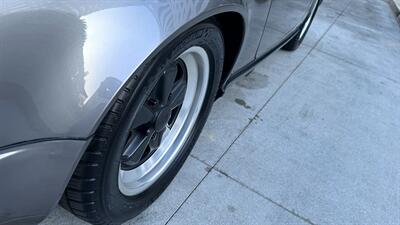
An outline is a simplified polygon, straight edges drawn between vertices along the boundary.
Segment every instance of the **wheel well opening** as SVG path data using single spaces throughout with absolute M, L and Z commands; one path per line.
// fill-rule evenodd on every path
M 225 47 L 224 58 L 223 73 L 221 79 L 221 85 L 223 84 L 229 75 L 239 54 L 243 40 L 244 36 L 244 31 L 245 27 L 243 18 L 239 13 L 235 12 L 225 12 L 227 13 L 222 13 L 215 16 L 214 17 L 216 24 L 220 29 L 223 35 Z M 218 97 L 224 93 L 221 86 L 218 95 Z

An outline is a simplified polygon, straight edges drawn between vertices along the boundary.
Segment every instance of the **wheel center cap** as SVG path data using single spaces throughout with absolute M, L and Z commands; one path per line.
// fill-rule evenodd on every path
M 157 116 L 155 124 L 155 130 L 158 132 L 162 131 L 166 126 L 171 116 L 171 110 L 167 108 L 165 108 L 161 110 Z

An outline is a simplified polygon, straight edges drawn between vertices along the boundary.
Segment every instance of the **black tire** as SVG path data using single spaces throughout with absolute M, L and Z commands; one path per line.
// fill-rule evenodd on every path
M 283 50 L 288 51 L 292 51 L 297 50 L 303 41 L 313 21 L 317 11 L 318 7 L 321 2 L 320 0 L 317 4 L 318 4 L 317 8 L 307 17 L 306 21 L 307 21 L 308 18 L 311 17 L 311 24 L 310 22 L 306 28 L 305 25 L 306 27 L 306 22 L 305 22 L 298 28 L 295 34 L 290 40 L 290 41 L 285 44 L 282 48 Z M 305 34 L 301 36 L 301 31 L 304 29 L 306 29 Z
M 143 66 L 139 70 L 127 83 L 118 96 L 115 102 L 99 127 L 90 144 L 79 163 L 65 191 L 61 204 L 65 208 L 80 218 L 92 224 L 120 224 L 138 215 L 158 198 L 173 179 L 187 158 L 205 123 L 215 98 L 221 77 L 223 64 L 224 45 L 220 30 L 211 23 L 202 23 L 190 29 L 170 44 L 150 62 Z M 193 46 L 199 46 L 205 49 L 210 60 L 210 76 L 206 95 L 200 113 L 190 134 L 183 147 L 165 173 L 151 186 L 143 192 L 135 196 L 126 196 L 121 193 L 118 187 L 118 179 L 119 161 L 123 150 L 120 146 L 123 141 L 122 134 L 126 128 L 125 121 L 132 120 L 135 110 L 146 95 L 152 85 L 166 65 L 187 49 Z

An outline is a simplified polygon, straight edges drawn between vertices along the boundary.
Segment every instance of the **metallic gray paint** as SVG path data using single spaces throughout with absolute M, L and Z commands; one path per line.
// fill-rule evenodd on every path
M 271 7 L 267 22 L 265 28 L 265 33 L 260 44 L 259 50 L 257 53 L 258 57 L 276 46 L 289 35 L 291 31 L 295 30 L 300 23 L 305 20 L 306 17 L 310 11 L 312 4 L 319 0 L 272 0 Z M 283 15 L 286 17 L 283 20 Z
M 16 147 L 0 152 L 0 176 L 1 180 L 0 191 L 0 224 L 19 224 L 23 222 L 35 221 L 39 221 L 45 217 L 55 205 L 60 198 L 66 185 L 67 180 L 73 172 L 76 159 L 80 157 L 82 149 L 85 149 L 86 142 L 82 141 L 49 141 Z
M 11 223 L 25 223 L 30 224 L 43 218 L 58 201 L 86 145 L 86 140 L 93 134 L 116 94 L 123 85 L 145 61 L 149 60 L 171 41 L 190 27 L 214 15 L 226 12 L 234 12 L 241 16 L 245 24 L 245 33 L 241 50 L 232 71 L 240 71 L 257 61 L 256 52 L 260 57 L 270 51 L 283 35 L 278 37 L 269 30 L 270 25 L 281 24 L 282 33 L 289 34 L 304 20 L 299 13 L 288 27 L 283 24 L 293 9 L 273 6 L 295 1 L 299 4 L 308 5 L 311 0 L 154 0 L 79 1 L 75 0 L 66 1 L 46 0 L 25 1 L 21 0 L 2 0 L 0 4 L 0 178 L 0 224 Z M 269 8 L 275 10 L 284 9 L 269 16 L 267 25 L 265 27 Z M 71 140 L 47 141 L 36 143 L 32 142 L 52 139 L 83 139 Z M 25 191 L 24 187 L 29 187 L 29 192 Z
M 170 40 L 188 27 L 213 14 L 225 10 L 239 9 L 240 4 L 221 1 L 163 1 L 86 1 L 82 3 L 58 4 L 53 1 L 23 1 L 22 5 L 15 1 L 7 1 L 3 3 L 0 22 L 0 105 L 0 123 L 3 127 L 0 131 L 0 147 L 22 141 L 42 138 L 59 137 L 63 138 L 74 137 L 86 138 L 92 134 L 114 96 L 122 85 L 142 63 Z

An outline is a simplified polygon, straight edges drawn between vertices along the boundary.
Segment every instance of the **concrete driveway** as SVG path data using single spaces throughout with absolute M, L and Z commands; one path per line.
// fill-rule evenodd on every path
M 325 0 L 305 41 L 298 51 L 292 53 L 280 51 L 261 63 L 254 72 L 233 84 L 224 97 L 216 102 L 213 112 L 192 154 L 177 177 L 166 191 L 149 209 L 127 224 L 274 224 L 331 224 L 400 225 L 400 28 L 386 1 L 380 0 Z M 41 225 L 86 224 L 60 208 L 56 208 Z

